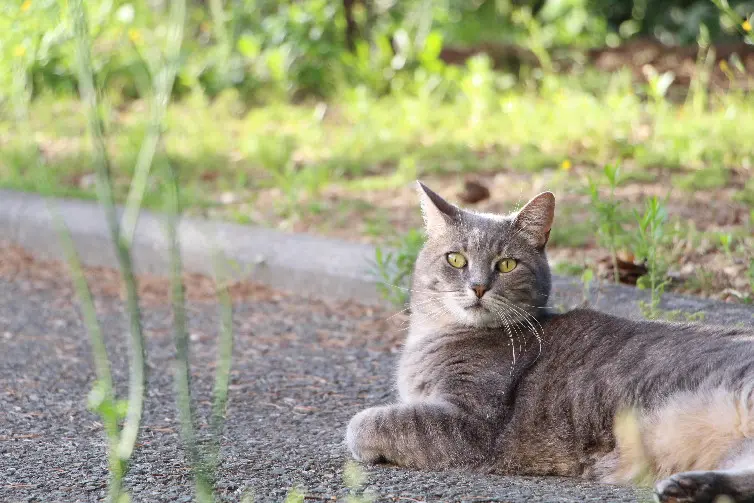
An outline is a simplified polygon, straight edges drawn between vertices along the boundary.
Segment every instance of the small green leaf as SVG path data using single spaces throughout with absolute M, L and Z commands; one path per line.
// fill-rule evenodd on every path
M 347 487 L 352 490 L 358 490 L 365 483 L 367 478 L 365 472 L 361 466 L 354 462 L 349 460 L 344 467 L 343 475 L 343 479 L 346 486 Z
M 98 380 L 94 384 L 91 390 L 88 395 L 87 404 L 88 409 L 94 412 L 99 412 L 107 398 L 107 391 L 106 386 L 103 382 Z
M 244 34 L 238 39 L 237 45 L 239 52 L 244 56 L 249 59 L 254 59 L 258 57 L 261 51 L 261 45 L 257 38 L 252 35 L 248 34 Z
M 114 407 L 114 411 L 119 421 L 125 418 L 127 414 L 128 408 L 128 400 L 117 400 Z
M 285 503 L 303 503 L 305 499 L 305 494 L 300 488 L 296 487 L 290 490 L 287 495 L 285 499 Z
M 437 31 L 431 31 L 424 41 L 424 46 L 420 57 L 423 62 L 426 63 L 437 60 L 441 52 L 443 44 L 443 38 L 441 33 Z
M 584 285 L 588 285 L 592 282 L 594 275 L 594 273 L 592 269 L 585 269 L 582 274 L 581 276 L 581 280 Z

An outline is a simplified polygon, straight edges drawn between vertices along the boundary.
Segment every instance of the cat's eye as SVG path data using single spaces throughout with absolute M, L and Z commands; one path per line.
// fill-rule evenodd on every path
M 453 253 L 448 253 L 446 257 L 449 264 L 455 268 L 459 269 L 464 267 L 467 263 L 466 258 L 460 253 L 452 252 Z
M 497 265 L 498 271 L 502 273 L 506 273 L 510 272 L 515 269 L 517 265 L 516 259 L 506 258 L 499 261 Z

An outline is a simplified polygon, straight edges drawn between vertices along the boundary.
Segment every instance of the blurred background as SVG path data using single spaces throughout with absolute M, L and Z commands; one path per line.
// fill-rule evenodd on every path
M 621 282 L 634 283 L 645 271 L 635 249 L 634 228 L 648 196 L 662 197 L 665 227 L 657 242 L 672 289 L 749 303 L 754 293 L 754 202 L 753 1 L 697 0 L 463 0 L 302 0 L 296 1 L 188 0 L 184 38 L 158 152 L 178 169 L 188 214 L 393 246 L 401 251 L 388 259 L 407 269 L 421 239 L 419 213 L 411 181 L 419 178 L 448 199 L 485 211 L 509 212 L 542 190 L 554 190 L 559 204 L 550 255 L 558 273 L 613 277 L 617 266 Z M 78 99 L 75 50 L 65 2 L 55 0 L 13 0 L 0 7 L 0 187 L 94 199 L 95 178 L 85 113 Z M 153 82 L 167 64 L 164 50 L 170 31 L 169 1 L 88 0 L 93 58 L 117 196 L 124 201 L 156 99 Z M 162 208 L 162 171 L 155 170 L 150 179 L 144 205 L 154 209 Z M 610 248 L 619 254 L 620 263 L 609 259 Z

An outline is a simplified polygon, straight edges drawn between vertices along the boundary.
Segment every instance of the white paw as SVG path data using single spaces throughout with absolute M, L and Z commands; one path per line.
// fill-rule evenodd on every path
M 380 459 L 380 454 L 371 450 L 366 446 L 369 444 L 368 437 L 371 433 L 366 429 L 374 411 L 373 407 L 360 412 L 351 419 L 346 430 L 345 442 L 354 459 L 360 462 L 369 463 L 373 463 Z

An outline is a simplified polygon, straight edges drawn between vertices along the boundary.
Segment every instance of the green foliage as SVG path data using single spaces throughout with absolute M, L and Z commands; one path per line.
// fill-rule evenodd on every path
M 750 1 L 735 2 L 731 7 L 725 0 L 715 0 L 717 8 L 707 0 L 695 0 L 688 11 L 681 0 L 666 3 L 580 0 L 485 0 L 470 3 L 457 0 L 355 3 L 351 14 L 356 28 L 349 37 L 344 3 L 325 0 L 209 0 L 188 2 L 187 34 L 173 91 L 177 97 L 196 92 L 214 98 L 227 89 L 235 89 L 246 103 L 311 96 L 335 96 L 345 88 L 362 86 L 378 95 L 412 88 L 416 80 L 434 85 L 459 73 L 457 68 L 447 68 L 438 56 L 446 45 L 465 46 L 489 42 L 528 48 L 546 72 L 554 68 L 553 55 L 565 47 L 578 48 L 612 45 L 640 33 L 657 34 L 661 40 L 672 43 L 696 41 L 702 25 L 708 27 L 711 40 L 737 31 L 751 38 L 742 21 L 753 9 Z M 153 48 L 164 45 L 169 24 L 165 2 L 152 3 L 145 0 L 94 0 L 88 3 L 88 21 L 92 36 L 94 73 L 98 88 L 107 89 L 109 98 L 117 101 L 149 96 L 150 79 L 167 63 Z M 16 68 L 32 83 L 33 93 L 74 94 L 77 85 L 72 28 L 57 0 L 30 0 L 22 2 L 8 2 L 0 8 L 0 28 L 4 34 L 0 47 L 0 96 L 12 87 Z M 665 74 L 651 80 L 652 96 L 662 96 L 672 76 Z M 514 59 L 507 65 L 516 73 L 520 62 Z
M 370 503 L 376 499 L 369 494 L 365 494 L 362 489 L 367 480 L 367 474 L 363 468 L 356 462 L 350 460 L 346 462 L 343 471 L 343 481 L 345 485 L 349 490 L 349 494 L 346 498 L 346 503 Z
M 733 235 L 729 233 L 721 233 L 717 235 L 723 249 L 726 255 L 730 258 L 732 253 L 731 251 L 731 247 L 733 240 Z
M 645 316 L 651 319 L 659 317 L 661 313 L 659 306 L 664 290 L 668 283 L 667 276 L 668 265 L 662 251 L 662 245 L 667 237 L 665 226 L 667 218 L 667 213 L 663 203 L 656 197 L 651 197 L 646 201 L 644 214 L 634 213 L 638 226 L 634 241 L 634 252 L 637 258 L 645 263 L 648 272 L 637 281 L 637 287 L 650 290 L 651 296 L 649 303 L 641 302 L 640 306 Z
M 582 294 L 584 303 L 588 302 L 590 298 L 590 290 L 594 277 L 594 273 L 592 269 L 586 267 L 582 273 L 580 279 L 582 283 L 583 290 Z
M 305 499 L 305 493 L 302 489 L 298 487 L 293 487 L 295 488 L 290 489 L 285 498 L 284 503 L 304 503 Z
M 742 2 L 738 1 L 730 2 L 727 0 L 711 0 L 721 16 L 720 21 L 721 26 L 731 32 L 736 32 L 743 36 L 749 43 L 754 43 L 754 31 L 751 26 L 754 22 L 754 6 L 751 2 L 745 1 Z
M 124 240 L 121 234 L 115 206 L 109 160 L 106 149 L 103 129 L 94 88 L 89 31 L 86 13 L 81 0 L 70 0 L 69 5 L 76 45 L 76 58 L 80 95 L 88 121 L 88 127 L 94 146 L 94 163 L 96 168 L 98 197 L 103 208 L 126 291 L 127 309 L 130 317 L 131 351 L 129 366 L 129 392 L 127 401 L 116 399 L 102 334 L 97 321 L 92 298 L 74 247 L 66 228 L 58 216 L 60 230 L 67 253 L 78 295 L 84 311 L 94 350 L 95 366 L 98 371 L 98 380 L 89 398 L 89 406 L 102 417 L 108 439 L 108 454 L 110 477 L 108 488 L 108 501 L 118 503 L 131 499 L 121 485 L 137 440 L 146 390 L 146 360 L 140 313 L 131 258 L 130 244 Z M 121 427 L 120 418 L 126 419 Z M 133 209 L 138 213 L 138 207 Z
M 397 306 L 403 305 L 409 300 L 410 284 L 410 278 L 416 259 L 425 239 L 423 232 L 416 230 L 412 230 L 404 235 L 392 239 L 384 249 L 381 245 L 376 248 L 373 274 L 378 280 L 377 289 L 385 299 Z
M 552 269 L 554 273 L 561 275 L 568 276 L 580 276 L 587 270 L 586 266 L 582 264 L 565 261 L 559 261 L 552 265 Z
M 591 13 L 605 16 L 611 27 L 615 27 L 622 36 L 627 37 L 638 35 L 655 36 L 665 44 L 692 44 L 698 37 L 700 26 L 709 26 L 712 37 L 718 39 L 729 37 L 736 32 L 736 25 L 741 23 L 743 14 L 750 13 L 753 6 L 751 0 L 733 0 L 730 4 L 725 0 L 673 0 L 658 2 L 643 0 L 590 0 Z M 729 14 L 722 16 L 716 5 Z
M 589 188 L 591 199 L 591 206 L 596 218 L 598 239 L 601 245 L 607 248 L 610 252 L 614 274 L 614 280 L 616 284 L 620 282 L 617 254 L 620 247 L 625 244 L 626 234 L 623 227 L 626 220 L 626 216 L 615 196 L 615 191 L 620 183 L 620 166 L 616 164 L 608 164 L 603 169 L 604 179 L 609 189 L 609 196 L 605 199 L 600 193 L 601 181 L 589 180 Z
M 108 441 L 108 461 L 110 476 L 108 487 L 108 501 L 112 503 L 127 503 L 131 498 L 122 485 L 138 438 L 146 387 L 146 358 L 136 283 L 131 260 L 131 241 L 146 187 L 146 180 L 158 145 L 182 36 L 185 3 L 181 0 L 172 1 L 171 25 L 167 29 L 168 45 L 166 53 L 172 64 L 155 73 L 155 100 L 166 102 L 154 107 L 146 142 L 152 145 L 142 152 L 136 172 L 137 180 L 131 187 L 125 229 L 119 221 L 115 206 L 114 186 L 104 125 L 95 85 L 88 15 L 81 0 L 69 0 L 69 11 L 75 38 L 77 75 L 81 99 L 93 145 L 93 164 L 96 170 L 97 194 L 103 208 L 125 287 L 127 310 L 130 316 L 131 350 L 128 400 L 116 399 L 104 338 L 96 316 L 93 300 L 73 243 L 61 217 L 53 210 L 92 344 L 97 379 L 88 397 L 88 408 L 102 418 Z M 168 193 L 170 201 L 169 235 L 177 352 L 177 375 L 186 377 L 176 389 L 180 406 L 182 429 L 197 480 L 197 496 L 199 501 L 212 502 L 213 476 L 217 461 L 224 417 L 232 350 L 232 313 L 228 290 L 220 290 L 220 296 L 224 308 L 211 423 L 211 451 L 209 455 L 195 455 L 198 451 L 193 435 L 188 382 L 188 338 L 185 323 L 180 256 L 177 238 L 178 215 L 180 211 L 177 174 L 171 170 L 168 179 Z M 26 111 L 28 92 L 12 98 L 17 102 L 21 118 L 28 118 Z M 36 179 L 45 192 L 49 192 L 50 181 L 44 170 Z M 41 155 L 36 164 L 43 165 Z
M 723 167 L 720 166 L 716 167 L 710 167 L 698 169 L 691 173 L 686 175 L 674 177 L 673 180 L 678 187 L 691 192 L 698 190 L 712 189 L 725 187 L 729 181 L 730 177 L 730 171 Z

